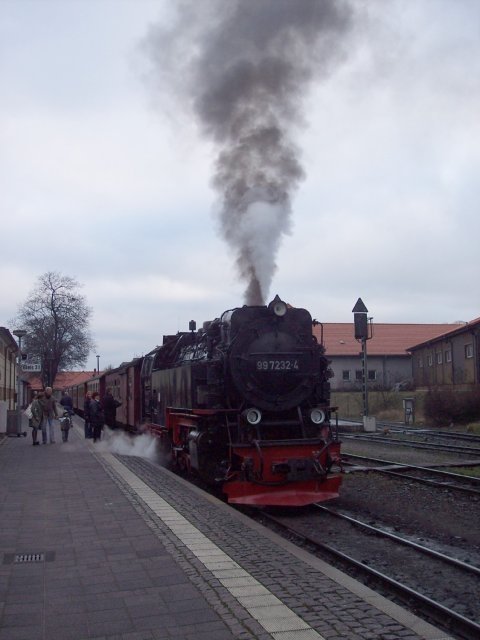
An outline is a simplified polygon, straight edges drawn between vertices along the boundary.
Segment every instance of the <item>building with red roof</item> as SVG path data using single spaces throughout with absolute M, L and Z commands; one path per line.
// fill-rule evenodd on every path
M 75 371 L 67 372 L 59 371 L 56 376 L 53 385 L 53 392 L 56 398 L 59 399 L 62 391 L 84 382 L 96 375 L 96 370 L 92 371 Z M 25 374 L 24 377 L 28 382 L 28 386 L 30 390 L 30 396 L 33 396 L 34 392 L 42 390 L 45 387 L 39 374 L 32 373 L 30 374 Z
M 367 371 L 369 386 L 390 389 L 402 383 L 411 385 L 413 383 L 412 358 L 410 351 L 411 345 L 433 339 L 459 326 L 451 324 L 425 324 L 373 323 L 370 328 L 371 339 L 367 340 Z M 314 333 L 319 341 L 323 338 L 327 357 L 332 361 L 331 365 L 334 375 L 330 382 L 333 390 L 360 390 L 362 386 L 362 343 L 354 338 L 354 322 L 350 323 L 325 323 L 314 326 Z

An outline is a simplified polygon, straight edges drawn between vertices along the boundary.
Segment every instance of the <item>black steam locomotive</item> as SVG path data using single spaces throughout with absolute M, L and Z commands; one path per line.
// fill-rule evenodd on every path
M 195 322 L 190 323 L 190 331 L 164 337 L 163 345 L 145 356 L 142 364 L 141 381 L 144 421 L 149 431 L 157 436 L 177 467 L 201 477 L 207 482 L 221 484 L 230 502 L 254 505 L 302 505 L 337 497 L 341 476 L 331 472 L 332 465 L 340 465 L 340 444 L 331 427 L 330 384 L 331 371 L 323 347 L 312 334 L 312 318 L 307 310 L 290 307 L 277 296 L 268 306 L 246 306 L 228 311 L 196 332 Z

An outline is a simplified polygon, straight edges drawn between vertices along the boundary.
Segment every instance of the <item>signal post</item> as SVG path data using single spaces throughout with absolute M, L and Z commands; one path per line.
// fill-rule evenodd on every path
M 355 339 L 361 343 L 362 347 L 361 355 L 362 357 L 362 385 L 363 407 L 363 421 L 364 431 L 376 431 L 376 420 L 374 416 L 369 416 L 368 401 L 368 378 L 367 355 L 367 340 L 372 339 L 372 327 L 367 316 L 368 310 L 363 302 L 359 297 L 352 311 L 354 314 L 354 329 Z

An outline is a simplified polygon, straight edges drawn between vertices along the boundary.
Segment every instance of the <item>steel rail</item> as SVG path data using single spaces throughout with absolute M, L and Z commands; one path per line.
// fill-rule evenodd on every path
M 393 470 L 376 467 L 362 468 L 357 471 L 370 473 L 371 472 L 382 474 L 413 481 L 430 486 L 455 490 L 474 495 L 480 495 L 480 490 L 466 484 L 452 484 L 456 481 L 472 484 L 480 484 L 480 477 L 464 475 L 437 469 L 397 463 L 392 463 Z M 453 482 L 444 482 L 437 480 L 411 475 L 404 472 L 409 469 L 411 469 L 429 473 L 433 475 L 440 475 L 452 481 Z M 341 464 L 345 465 L 353 464 L 344 459 Z M 369 458 L 364 458 L 360 456 L 361 459 L 369 460 Z M 354 469 L 349 472 L 355 472 Z
M 456 431 L 442 431 L 428 427 L 413 427 L 400 423 L 392 423 L 381 421 L 377 421 L 376 426 L 390 429 L 396 432 L 400 432 L 412 434 L 426 434 L 446 438 L 456 439 L 480 443 L 480 435 L 472 433 L 467 433 Z M 363 426 L 363 422 L 349 419 L 344 419 L 343 421 L 347 423 Z M 340 417 L 338 421 L 342 421 Z
M 409 440 L 403 440 L 391 438 L 388 438 L 377 436 L 342 434 L 341 435 L 342 440 L 355 440 L 371 442 L 386 443 L 391 443 L 402 446 L 409 446 L 412 448 L 441 451 L 452 453 L 466 453 L 480 455 L 480 449 L 469 447 L 442 445 L 436 445 L 433 443 L 425 443 Z
M 388 538 L 398 543 L 412 548 L 424 554 L 438 559 L 453 565 L 461 569 L 475 574 L 480 576 L 480 567 L 466 563 L 456 558 L 444 554 L 409 540 L 380 528 L 368 524 L 342 513 L 320 504 L 315 504 L 314 507 L 341 519 L 348 521 L 358 528 L 362 528 L 377 535 Z
M 373 468 L 369 471 L 382 474 L 413 481 L 430 486 L 459 491 L 473 495 L 480 496 L 480 490 L 473 487 L 458 484 L 454 484 L 451 482 L 443 482 L 436 480 L 415 476 L 403 473 L 401 470 L 397 471 L 393 471 L 385 469 Z M 451 474 L 456 477 L 461 474 Z M 465 478 L 470 478 L 469 476 L 465 476 Z
M 410 469 L 429 472 L 433 474 L 442 475 L 448 477 L 454 477 L 455 479 L 468 481 L 474 484 L 480 483 L 480 477 L 474 476 L 470 476 L 447 471 L 431 467 L 391 461 L 364 456 L 357 454 L 344 453 L 343 455 L 347 458 L 351 458 L 365 460 L 379 463 L 394 467 L 406 469 Z M 465 466 L 480 466 L 480 459 L 477 463 L 465 463 Z M 377 467 L 372 467 L 371 470 L 377 470 Z M 456 466 L 462 466 L 461 462 L 460 464 Z M 345 464 L 345 460 L 341 461 Z
M 433 437 L 456 440 L 463 440 L 467 442 L 472 442 L 480 444 L 480 436 L 474 434 L 470 434 L 457 432 L 442 432 L 437 430 L 423 429 L 405 429 L 393 427 L 388 427 L 396 432 L 406 432 L 412 435 L 418 434 L 422 434 L 429 435 Z
M 395 594 L 408 604 L 412 605 L 412 600 L 423 607 L 425 614 L 443 628 L 454 628 L 455 632 L 467 640 L 477 640 L 480 636 L 480 625 L 469 619 L 400 582 L 368 566 L 348 555 L 291 528 L 267 513 L 263 513 L 262 517 L 271 521 L 281 528 L 297 538 L 302 540 L 316 548 L 329 554 L 342 562 L 375 579 L 392 589 Z M 445 624 L 448 619 L 448 625 Z

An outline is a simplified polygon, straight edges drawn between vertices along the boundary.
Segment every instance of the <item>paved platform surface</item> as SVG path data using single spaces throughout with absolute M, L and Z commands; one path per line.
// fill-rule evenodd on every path
M 96 444 L 83 439 L 81 422 L 77 418 L 68 443 L 62 443 L 57 424 L 56 444 L 32 446 L 30 438 L 5 438 L 0 441 L 0 640 L 148 640 L 172 638 L 190 640 L 334 640 L 447 640 L 445 634 L 319 560 L 315 559 L 222 503 L 169 473 L 145 457 L 151 450 L 149 439 L 137 439 L 133 444 L 122 434 Z

